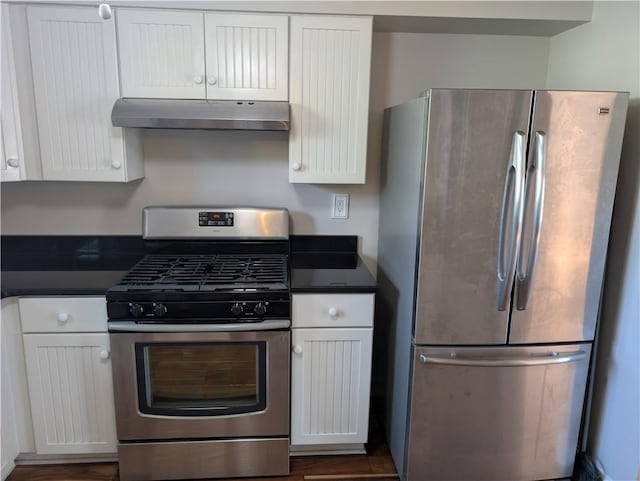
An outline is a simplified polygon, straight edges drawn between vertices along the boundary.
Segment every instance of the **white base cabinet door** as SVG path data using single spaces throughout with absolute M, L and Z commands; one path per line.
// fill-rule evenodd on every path
M 289 145 L 290 183 L 313 183 L 365 184 L 372 29 L 372 19 L 368 17 L 308 16 L 292 16 L 290 27 L 290 128 Z
M 302 328 L 292 330 L 293 351 L 292 360 L 291 445 L 349 444 L 366 442 L 368 433 L 369 398 L 373 328 Z
M 120 96 L 117 61 L 115 19 L 101 19 L 96 8 L 65 6 L 27 6 L 30 49 L 43 180 L 103 181 L 126 182 L 143 176 L 141 144 L 131 129 L 125 130 L 111 126 L 111 111 L 114 103 Z
M 93 334 L 24 334 L 24 341 L 28 380 L 32 409 L 36 449 L 36 454 L 116 453 L 117 446 L 112 378 L 109 354 L 109 337 L 107 333 Z

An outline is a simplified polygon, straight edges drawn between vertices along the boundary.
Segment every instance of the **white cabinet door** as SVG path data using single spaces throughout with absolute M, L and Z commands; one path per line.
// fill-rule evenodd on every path
M 0 181 L 16 181 L 25 179 L 25 172 L 24 155 L 22 147 L 22 137 L 18 109 L 15 71 L 13 57 L 13 51 L 9 18 L 8 5 L 2 3 L 2 37 L 1 48 L 3 78 L 0 87 L 1 91 L 0 128 Z
M 36 449 L 37 454 L 115 453 L 117 445 L 111 368 L 109 356 L 109 338 L 107 333 L 95 334 L 24 334 L 24 341 L 28 380 L 32 409 Z
M 206 97 L 205 86 L 204 18 L 203 13 L 168 10 L 134 9 L 122 8 L 117 10 L 118 28 L 118 39 L 123 97 L 148 98 L 203 99 Z
M 123 129 L 111 126 L 111 111 L 119 92 L 114 19 L 101 20 L 95 8 L 62 6 L 28 6 L 27 12 L 37 120 L 44 180 L 121 181 L 128 181 L 142 176 L 138 144 L 132 142 L 125 146 Z
M 10 353 L 10 343 L 14 340 L 11 332 L 16 324 L 19 326 L 19 319 L 17 319 L 17 303 L 9 304 L 11 299 L 3 299 L 0 324 L 2 330 L 0 335 L 1 347 L 1 364 L 0 403 L 1 407 L 0 420 L 1 437 L 0 442 L 1 474 L 1 480 L 6 479 L 15 466 L 15 459 L 19 452 L 19 444 L 14 409 L 15 403 L 21 400 L 13 398 L 16 389 L 11 370 L 15 370 L 17 374 L 21 367 L 13 365 Z
M 364 17 L 291 16 L 290 85 L 291 120 L 289 142 L 290 182 L 335 183 L 360 184 L 365 183 L 372 27 L 372 18 Z
M 317 329 L 292 329 L 293 352 L 292 356 L 291 445 L 309 445 L 363 443 L 367 442 L 372 345 L 372 328 L 336 329 Z
M 0 384 L 0 397 L 1 411 L 0 415 L 1 425 L 0 453 L 1 465 L 1 480 L 6 479 L 15 466 L 15 459 L 19 452 L 13 412 L 13 400 L 9 381 L 9 364 L 5 354 L 5 350 L 3 345 L 2 354 L 2 370 L 1 375 L 3 380 Z
M 206 13 L 205 18 L 206 46 L 207 99 L 270 100 L 288 100 L 288 17 L 275 15 L 254 15 Z

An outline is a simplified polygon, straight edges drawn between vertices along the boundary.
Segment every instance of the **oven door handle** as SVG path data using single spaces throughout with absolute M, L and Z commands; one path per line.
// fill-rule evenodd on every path
M 186 324 L 137 323 L 134 321 L 108 321 L 108 328 L 109 332 L 139 332 L 162 333 L 191 332 L 233 332 L 256 331 L 286 329 L 290 327 L 290 320 L 268 320 L 260 322 L 217 324 Z

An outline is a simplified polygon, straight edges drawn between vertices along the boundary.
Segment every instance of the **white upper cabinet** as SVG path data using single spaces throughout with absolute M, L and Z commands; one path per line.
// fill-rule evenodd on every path
M 288 16 L 211 13 L 164 10 L 120 8 L 117 14 L 122 90 L 123 97 L 142 98 L 266 100 L 288 100 Z
M 12 42 L 10 30 L 8 5 L 2 4 L 2 49 L 1 54 L 3 78 L 1 84 L 0 135 L 0 181 L 16 181 L 25 179 L 25 168 L 20 119 L 19 117 L 15 70 L 14 66 Z
M 205 17 L 207 88 L 207 98 L 215 99 L 284 100 L 288 100 L 288 16 L 280 16 L 206 13 Z
M 372 17 L 308 16 L 291 16 L 290 89 L 291 119 L 289 146 L 290 182 L 365 184 L 372 27 Z
M 122 8 L 117 11 L 117 17 L 122 89 L 122 97 L 193 99 L 202 99 L 206 97 L 205 84 L 205 52 L 203 13 L 165 10 L 133 9 Z
M 115 26 L 113 17 L 106 19 L 99 18 L 97 8 L 61 6 L 28 6 L 27 11 L 30 49 L 43 180 L 109 181 L 129 181 L 143 176 L 140 144 L 131 131 L 126 133 L 111 125 L 111 110 L 116 99 L 120 97 L 117 63 Z

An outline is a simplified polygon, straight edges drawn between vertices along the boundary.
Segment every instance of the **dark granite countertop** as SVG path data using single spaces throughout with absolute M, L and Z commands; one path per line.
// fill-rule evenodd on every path
M 106 270 L 50 270 L 46 271 L 2 271 L 0 282 L 1 298 L 16 296 L 42 296 L 65 295 L 92 295 L 101 296 L 105 295 L 106 290 L 122 278 L 127 271 L 118 270 L 114 271 Z
M 292 293 L 374 293 L 377 289 L 377 283 L 373 276 L 357 254 L 357 236 L 296 236 L 292 238 L 291 271 L 290 287 Z
M 2 298 L 13 296 L 90 295 L 104 295 L 107 289 L 121 279 L 124 275 L 144 254 L 144 245 L 141 236 L 21 236 L 2 236 L 1 241 L 2 259 L 0 281 L 0 290 Z
M 104 295 L 107 289 L 121 279 L 124 275 L 144 254 L 144 244 L 139 236 L 2 236 L 2 269 L 0 281 L 1 296 L 99 295 Z M 376 280 L 357 254 L 357 236 L 291 236 L 291 271 L 290 287 L 292 292 L 325 293 L 371 293 L 377 290 Z

